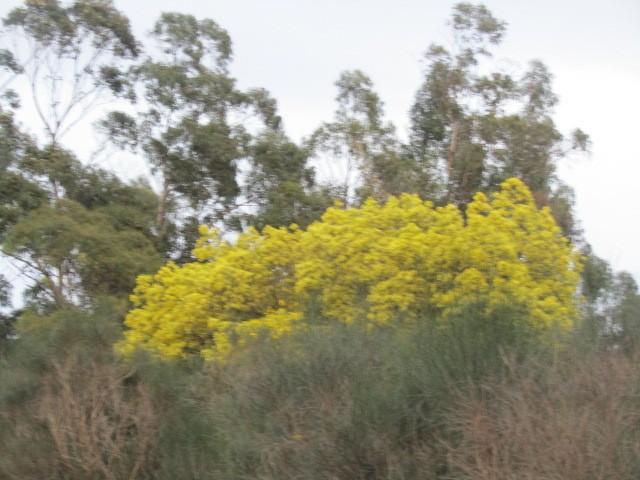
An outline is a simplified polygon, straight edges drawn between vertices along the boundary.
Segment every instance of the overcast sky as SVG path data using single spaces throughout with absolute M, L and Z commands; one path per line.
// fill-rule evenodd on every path
M 335 81 L 343 70 L 361 69 L 370 76 L 385 106 L 386 118 L 395 124 L 402 138 L 407 134 L 409 108 L 421 80 L 423 54 L 431 42 L 443 43 L 447 41 L 446 21 L 455 2 L 448 0 L 180 0 L 115 0 L 115 4 L 130 18 L 136 35 L 142 38 L 162 11 L 174 11 L 212 18 L 230 33 L 234 48 L 234 60 L 230 70 L 241 88 L 264 87 L 277 99 L 287 132 L 296 141 L 310 134 L 320 123 L 331 119 L 335 106 Z M 590 134 L 593 144 L 592 158 L 569 160 L 560 166 L 560 176 L 576 190 L 578 218 L 597 254 L 609 260 L 616 269 L 627 269 L 640 281 L 640 194 L 635 187 L 640 183 L 640 149 L 637 144 L 640 106 L 640 0 L 520 0 L 489 0 L 484 3 L 496 17 L 507 22 L 508 28 L 503 44 L 495 53 L 496 60 L 512 61 L 524 68 L 529 60 L 539 59 L 548 65 L 554 76 L 554 88 L 560 99 L 555 118 L 561 132 L 568 133 L 577 126 Z M 0 6 L 2 16 L 20 1 L 3 0 Z

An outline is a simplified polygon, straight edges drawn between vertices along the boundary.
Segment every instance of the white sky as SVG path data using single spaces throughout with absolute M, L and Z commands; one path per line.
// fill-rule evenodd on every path
M 130 18 L 136 35 L 140 37 L 149 30 L 162 11 L 174 11 L 212 18 L 230 33 L 234 47 L 234 60 L 230 70 L 241 88 L 264 87 L 277 99 L 287 132 L 296 141 L 310 134 L 320 123 L 331 119 L 335 108 L 335 81 L 343 70 L 361 69 L 372 78 L 376 90 L 384 102 L 387 119 L 395 124 L 401 136 L 406 134 L 409 110 L 421 79 L 423 53 L 432 42 L 443 43 L 447 40 L 446 22 L 455 0 L 180 0 L 115 0 L 115 4 Z M 635 188 L 640 182 L 640 148 L 636 144 L 640 122 L 636 119 L 640 111 L 640 0 L 486 0 L 485 4 L 496 17 L 507 22 L 508 28 L 503 44 L 495 53 L 495 59 L 509 59 L 524 67 L 529 60 L 541 59 L 555 76 L 554 87 L 560 98 L 555 117 L 560 130 L 567 134 L 577 126 L 590 134 L 593 144 L 593 154 L 590 159 L 570 160 L 560 166 L 560 176 L 576 190 L 578 218 L 597 254 L 609 260 L 614 268 L 628 270 L 640 281 L 640 195 Z M 1 0 L 0 16 L 22 2 L 14 0 Z M 79 133 L 69 144 L 87 136 Z

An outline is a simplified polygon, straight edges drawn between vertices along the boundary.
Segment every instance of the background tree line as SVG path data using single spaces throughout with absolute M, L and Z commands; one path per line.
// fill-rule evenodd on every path
M 491 48 L 502 41 L 506 26 L 482 6 L 458 4 L 449 22 L 452 48 L 434 44 L 427 49 L 423 83 L 416 93 L 409 120 L 411 136 L 406 144 L 397 137 L 394 126 L 385 120 L 383 106 L 370 78 L 362 71 L 343 72 L 337 81 L 336 114 L 299 145 L 287 138 L 273 98 L 262 88 L 240 91 L 227 69 L 232 55 L 231 38 L 215 21 L 177 13 L 163 13 L 143 44 L 132 35 L 128 19 L 109 2 L 27 2 L 3 18 L 1 144 L 2 194 L 0 225 L 3 255 L 18 266 L 29 283 L 29 300 L 43 307 L 67 303 L 87 307 L 95 296 L 108 295 L 125 298 L 138 274 L 155 269 L 162 260 L 188 261 L 201 223 L 239 232 L 249 226 L 286 226 L 294 222 L 304 228 L 338 198 L 348 206 L 358 206 L 369 196 L 381 201 L 400 193 L 415 193 L 438 204 L 454 203 L 464 208 L 476 191 L 493 192 L 506 178 L 519 177 L 531 188 L 539 206 L 549 205 L 566 235 L 591 255 L 573 215 L 573 191 L 556 176 L 556 166 L 570 151 L 589 149 L 589 137 L 578 129 L 565 137 L 557 130 L 552 117 L 557 98 L 552 91 L 552 73 L 538 60 L 516 78 L 491 67 Z M 153 177 L 124 180 L 78 156 L 68 147 L 74 125 L 117 100 L 122 109 L 108 112 L 96 125 L 110 146 L 133 151 L 145 160 Z M 16 119 L 21 103 L 27 102 L 38 116 L 27 128 Z M 11 87 L 20 81 L 30 96 L 21 99 Z

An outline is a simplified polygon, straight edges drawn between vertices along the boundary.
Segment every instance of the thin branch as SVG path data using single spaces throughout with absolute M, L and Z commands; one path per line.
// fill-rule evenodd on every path
M 45 128 L 52 142 L 56 141 L 54 133 L 51 128 L 48 121 L 45 116 L 43 111 L 41 105 L 37 92 L 37 74 L 40 68 L 39 63 L 34 66 L 34 70 L 30 79 L 31 91 L 33 101 L 37 112 L 44 125 Z
M 43 275 L 48 285 L 51 289 L 51 293 L 54 300 L 59 303 L 64 303 L 65 301 L 63 289 L 63 285 L 57 285 L 51 274 L 45 266 L 40 263 L 37 259 L 33 259 L 33 263 L 25 258 L 9 252 L 2 248 L 0 248 L 1 253 L 17 261 L 21 262 L 33 270 Z M 39 279 L 29 276 L 21 269 L 22 274 L 37 284 L 41 283 Z

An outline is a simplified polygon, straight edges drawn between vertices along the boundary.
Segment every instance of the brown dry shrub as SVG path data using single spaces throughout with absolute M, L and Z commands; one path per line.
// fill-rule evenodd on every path
M 42 383 L 38 393 L 21 404 L 3 409 L 1 417 L 5 430 L 2 442 L 6 450 L 0 463 L 0 474 L 8 478 L 123 479 L 144 478 L 151 470 L 157 441 L 158 421 L 149 389 L 144 383 L 133 381 L 134 372 L 112 363 L 103 363 L 71 355 L 61 359 L 52 360 L 51 367 L 42 377 Z
M 38 416 L 44 422 L 53 441 L 56 462 L 60 470 L 65 472 L 64 476 L 113 479 L 136 478 L 142 473 L 149 470 L 152 454 L 157 436 L 157 419 L 148 387 L 143 382 L 127 387 L 126 382 L 134 375 L 133 369 L 125 370 L 117 365 L 99 363 L 81 364 L 76 357 L 69 357 L 61 361 L 54 362 L 52 371 L 43 379 L 43 388 L 38 407 Z
M 564 355 L 551 363 L 541 360 L 513 369 L 510 374 L 492 386 L 488 383 L 459 398 L 458 408 L 448 418 L 457 442 L 448 444 L 449 461 L 456 473 L 455 478 L 505 480 L 550 479 L 631 479 L 640 476 L 640 356 L 633 358 L 610 352 L 602 352 L 592 355 Z

